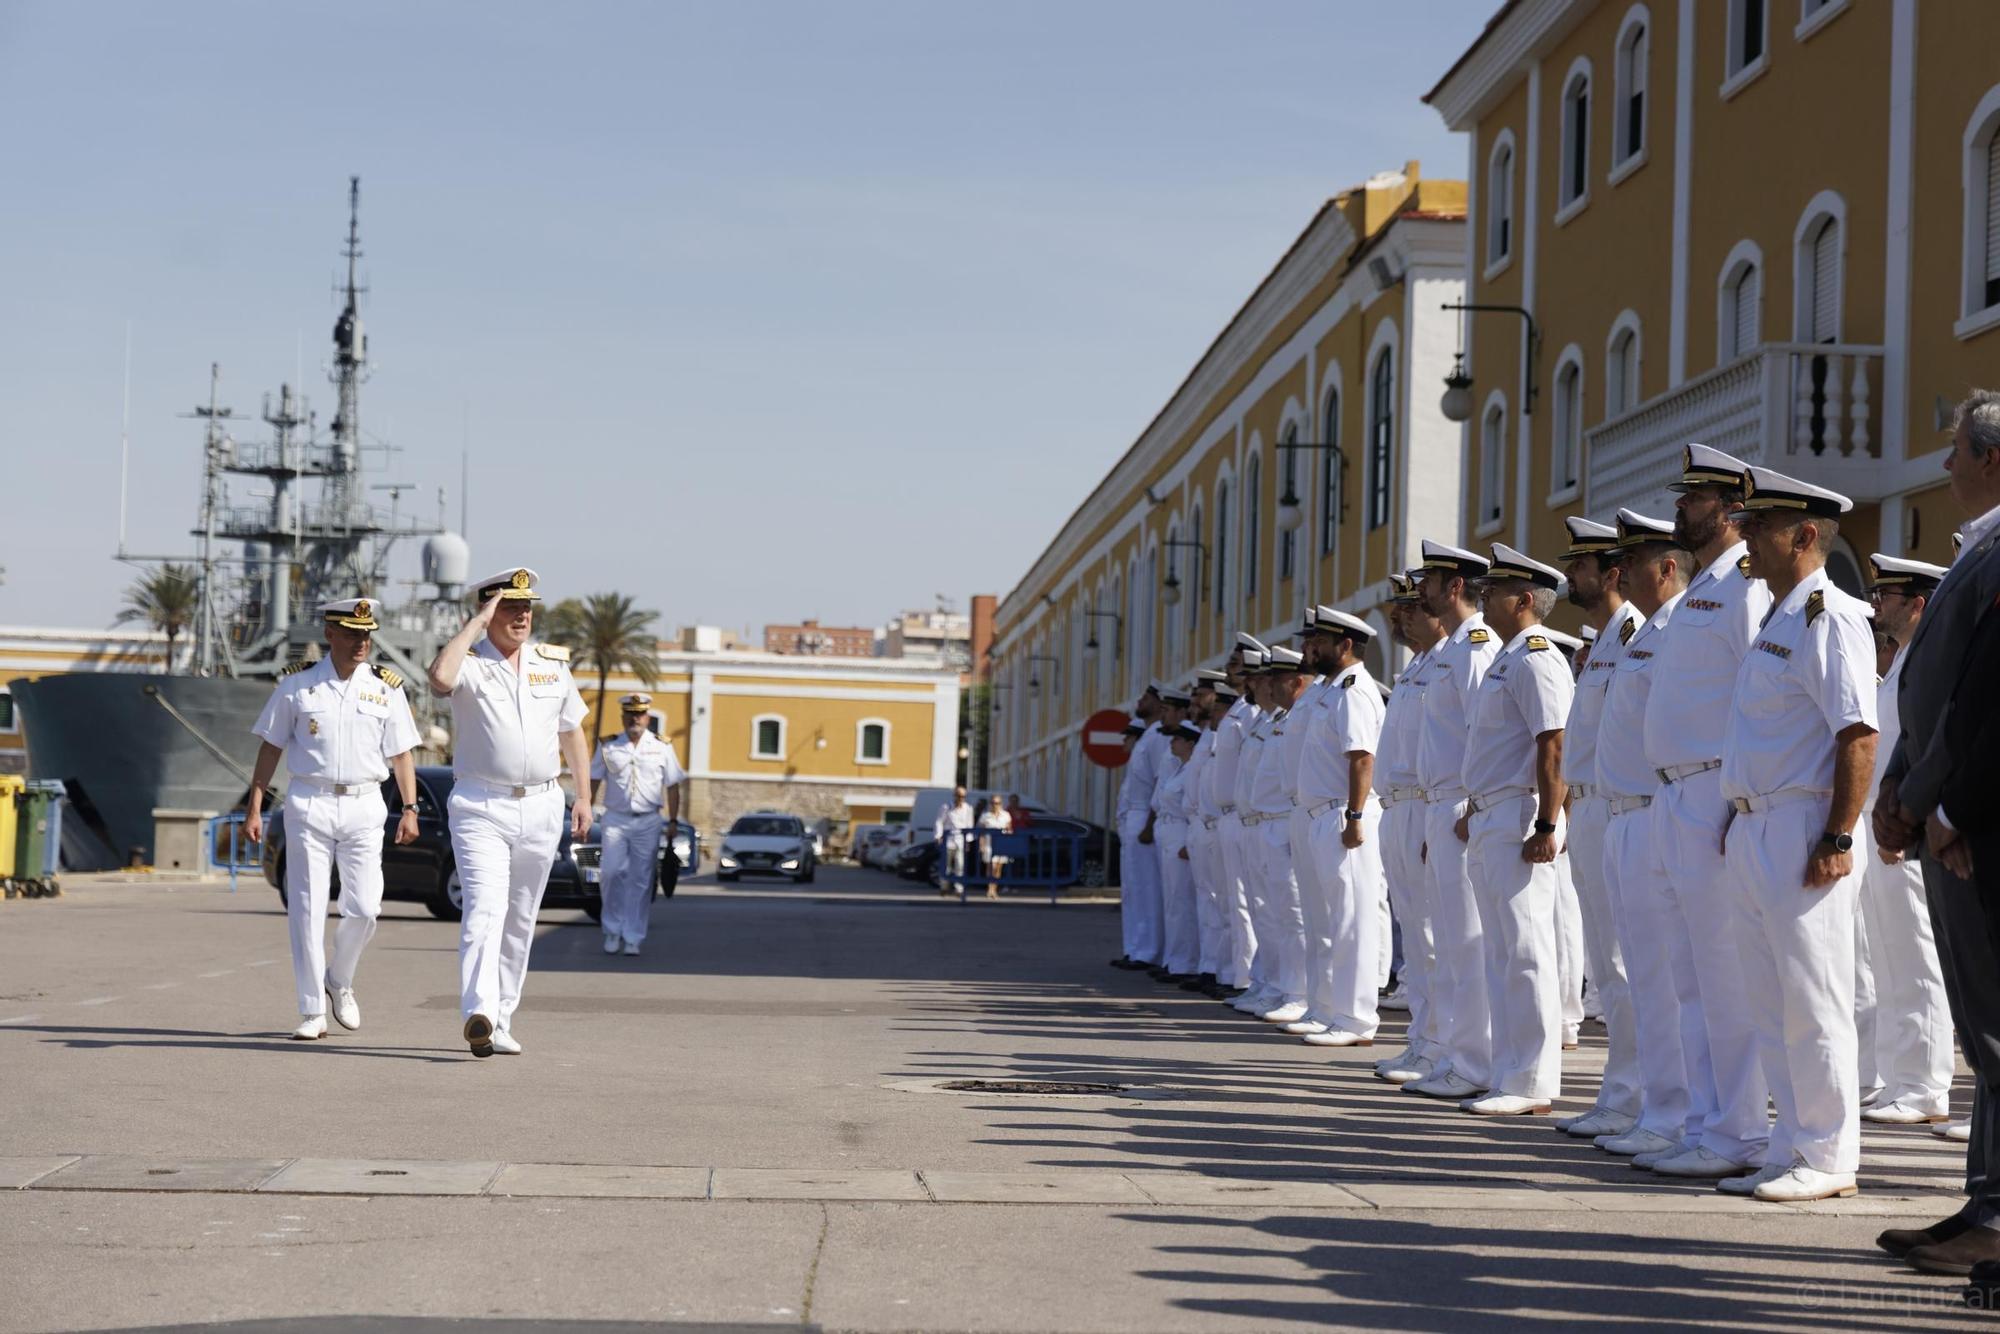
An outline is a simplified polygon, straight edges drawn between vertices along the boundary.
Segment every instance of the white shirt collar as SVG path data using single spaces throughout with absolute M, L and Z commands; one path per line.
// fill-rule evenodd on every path
M 2000 525 L 2000 505 L 1969 521 L 1960 528 L 1962 536 L 1961 552 L 1971 550 L 1977 546 Z

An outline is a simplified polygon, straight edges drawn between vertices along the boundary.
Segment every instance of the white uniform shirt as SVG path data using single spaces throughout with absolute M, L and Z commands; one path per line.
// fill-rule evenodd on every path
M 1117 805 L 1118 815 L 1143 814 L 1149 810 L 1153 792 L 1157 784 L 1159 762 L 1164 746 L 1164 735 L 1157 723 L 1152 723 L 1134 744 L 1124 770 Z
M 646 815 L 659 813 L 665 804 L 666 791 L 687 778 L 671 743 L 647 730 L 636 744 L 622 731 L 614 737 L 601 741 L 591 762 L 590 779 L 607 782 L 604 797 L 606 811 Z
M 1257 714 L 1255 707 L 1246 699 L 1240 698 L 1233 703 L 1217 726 L 1214 747 L 1214 764 L 1209 776 L 1211 798 L 1220 812 L 1237 810 L 1236 786 L 1247 733 Z
M 1216 733 L 1212 730 L 1206 730 L 1196 743 L 1185 768 L 1185 785 L 1191 818 L 1207 821 L 1217 818 L 1220 813 L 1210 777 L 1214 765 Z
M 572 679 L 566 655 L 538 642 L 525 645 L 520 654 L 520 671 L 514 669 L 488 639 L 483 639 L 466 655 L 450 695 L 454 735 L 454 772 L 457 777 L 504 786 L 535 785 L 555 780 L 562 765 L 557 734 L 576 730 L 588 713 Z
M 1609 684 L 1627 642 L 1635 636 L 1643 619 L 1636 607 L 1627 601 L 1613 614 L 1590 646 L 1586 664 L 1577 682 L 1565 730 L 1562 776 L 1567 784 L 1594 784 L 1602 716 Z
M 1682 595 L 1677 593 L 1645 621 L 1618 653 L 1605 696 L 1595 752 L 1594 777 L 1590 780 L 1612 797 L 1650 796 L 1658 786 L 1658 775 L 1645 756 L 1644 729 L 1654 677 L 1653 669 Z
M 1576 688 L 1568 663 L 1536 624 L 1517 633 L 1484 674 L 1473 700 L 1463 771 L 1465 787 L 1472 795 L 1536 786 L 1537 739 L 1546 732 L 1563 730 Z
M 1429 792 L 1448 792 L 1466 787 L 1462 773 L 1468 734 L 1471 701 L 1500 647 L 1481 614 L 1474 613 L 1437 646 L 1422 679 L 1424 707 L 1418 742 L 1418 766 L 1421 785 Z
M 1418 767 L 1418 742 L 1424 707 L 1421 680 L 1431 661 L 1432 650 L 1427 649 L 1415 655 L 1393 686 L 1385 709 L 1374 773 L 1374 789 L 1386 798 L 1393 787 L 1420 787 Z
M 1746 547 L 1739 541 L 1689 582 L 1659 650 L 1644 732 L 1646 760 L 1656 769 L 1714 761 L 1721 756 L 1724 728 L 1741 663 L 1770 604 L 1770 593 L 1763 581 L 1750 581 L 1739 565 Z
M 1375 754 L 1381 743 L 1387 707 L 1379 689 L 1363 664 L 1358 662 L 1336 674 L 1323 703 L 1311 720 L 1298 787 L 1300 805 L 1311 807 L 1330 800 L 1349 805 L 1349 754 L 1356 751 Z
M 1186 822 L 1190 817 L 1187 802 L 1187 765 L 1169 753 L 1167 764 L 1156 790 L 1154 810 L 1160 818 Z
M 1238 811 L 1245 816 L 1259 812 L 1255 797 L 1257 776 L 1267 754 L 1272 751 L 1271 734 L 1275 724 L 1282 715 L 1261 708 L 1246 731 L 1234 789 Z
M 1290 710 L 1282 740 L 1283 777 L 1288 791 L 1294 795 L 1296 804 L 1304 804 L 1300 794 L 1301 777 L 1306 754 L 1315 722 L 1326 706 L 1329 696 L 1336 688 L 1333 678 L 1318 678 L 1310 684 Z
M 295 775 L 337 784 L 381 783 L 390 775 L 389 759 L 413 749 L 420 739 L 405 695 L 400 685 L 391 688 L 372 664 L 362 664 L 343 683 L 328 657 L 292 674 L 279 681 L 252 730 L 260 738 L 284 751 L 288 769 Z
M 1836 587 L 1821 568 L 1792 589 L 1762 627 L 1741 666 L 1726 728 L 1721 775 L 1722 794 L 1733 798 L 1767 795 L 1792 787 L 1831 793 L 1835 774 L 1835 734 L 1856 723 L 1874 729 L 1877 723 L 1874 651 L 1867 605 Z
M 1863 809 L 1872 811 L 1875 794 L 1879 789 L 1900 737 L 1900 709 L 1898 695 L 1903 668 L 1907 659 L 1908 645 L 1904 644 L 1898 648 L 1888 671 L 1881 679 L 1877 687 L 1878 740 L 1874 768 Z
M 1270 715 L 1261 744 L 1247 754 L 1246 759 L 1254 756 L 1255 764 L 1250 777 L 1249 802 L 1253 810 L 1264 815 L 1288 813 L 1292 807 L 1293 784 L 1287 773 L 1285 746 L 1291 715 L 1289 710 L 1280 709 Z

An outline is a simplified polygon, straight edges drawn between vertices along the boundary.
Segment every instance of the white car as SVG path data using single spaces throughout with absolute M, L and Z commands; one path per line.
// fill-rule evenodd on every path
M 811 834 L 797 816 L 774 812 L 756 812 L 739 817 L 723 836 L 717 854 L 717 880 L 731 883 L 746 873 L 788 877 L 796 883 L 812 883 L 817 865 Z

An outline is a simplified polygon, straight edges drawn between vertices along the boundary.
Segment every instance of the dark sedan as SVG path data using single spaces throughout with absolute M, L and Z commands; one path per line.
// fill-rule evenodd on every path
M 435 917 L 456 921 L 462 916 L 462 891 L 447 827 L 447 805 L 453 785 L 452 769 L 441 766 L 418 766 L 417 771 L 419 835 L 413 843 L 399 846 L 393 841 L 403 806 L 392 779 L 382 784 L 387 811 L 383 850 L 384 900 L 422 902 Z M 572 857 L 567 796 L 562 836 L 543 900 L 543 908 L 582 909 L 595 915 L 600 903 L 596 886 L 584 882 Z M 285 901 L 284 802 L 280 802 L 269 812 L 261 854 L 263 875 Z M 338 896 L 338 871 L 328 903 L 331 911 Z
M 1081 820 L 1037 812 L 1033 814 L 1031 828 L 1036 831 L 1069 833 L 1082 836 L 1082 861 L 1077 883 L 1090 889 L 1118 883 L 1119 841 L 1115 832 L 1110 834 L 1108 847 L 1110 872 L 1106 874 L 1106 834 L 1102 827 Z M 935 882 L 937 844 L 933 838 L 924 837 L 902 850 L 894 865 L 895 872 L 904 879 Z

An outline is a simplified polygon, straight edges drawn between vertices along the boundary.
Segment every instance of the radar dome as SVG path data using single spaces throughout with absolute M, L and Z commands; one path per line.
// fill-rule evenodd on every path
M 444 588 L 454 588 L 464 585 L 469 578 L 469 547 L 464 537 L 448 531 L 435 534 L 427 539 L 422 550 L 422 567 L 424 580 Z

